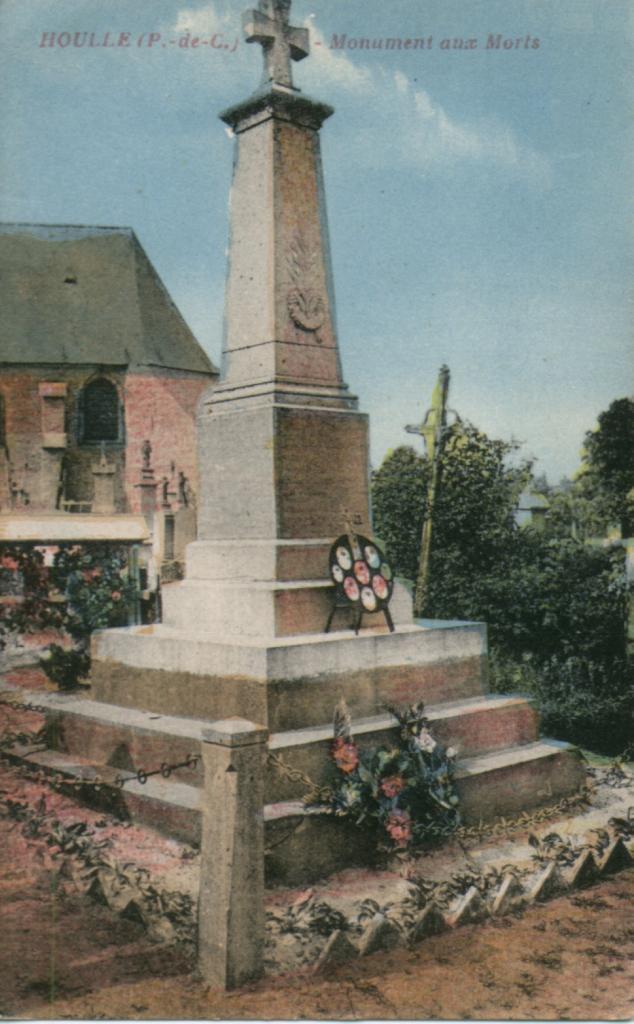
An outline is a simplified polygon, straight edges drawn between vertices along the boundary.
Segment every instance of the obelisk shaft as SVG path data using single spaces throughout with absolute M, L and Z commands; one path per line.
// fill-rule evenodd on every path
M 223 572 L 244 578 L 251 570 L 256 580 L 270 572 L 276 580 L 316 579 L 326 574 L 329 543 L 343 530 L 342 508 L 354 512 L 360 530 L 369 530 L 367 417 L 357 411 L 357 401 L 343 381 L 337 339 L 331 264 L 319 141 L 320 126 L 334 111 L 275 80 L 220 116 L 235 133 L 236 153 L 232 189 L 222 377 L 203 403 L 199 420 L 200 500 L 198 527 L 201 559 L 213 549 L 222 552 Z M 245 16 L 248 29 L 267 51 L 269 38 L 295 41 L 288 49 L 288 60 L 300 52 L 301 30 L 288 27 L 288 3 L 261 0 L 260 9 Z M 274 553 L 261 571 L 240 547 L 240 541 Z M 221 557 L 209 556 L 215 574 Z
M 222 115 L 236 132 L 236 156 L 231 201 L 229 263 L 226 294 L 222 384 L 232 387 L 276 384 L 314 393 L 312 398 L 335 397 L 335 392 L 345 392 L 337 343 L 331 265 L 318 129 L 331 109 L 274 86 L 259 95 Z

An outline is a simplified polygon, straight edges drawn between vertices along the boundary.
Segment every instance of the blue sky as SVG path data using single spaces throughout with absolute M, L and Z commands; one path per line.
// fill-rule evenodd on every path
M 552 481 L 575 470 L 584 433 L 613 399 L 634 392 L 632 328 L 632 59 L 634 8 L 630 0 L 430 0 L 294 0 L 292 21 L 310 26 L 314 53 L 294 69 L 297 86 L 337 108 L 322 134 L 340 342 L 346 379 L 371 417 L 372 459 L 377 465 L 389 447 L 409 442 L 404 424 L 421 421 L 441 362 L 452 370 L 451 405 L 493 436 L 517 439 Z M 0 6 L 0 88 L 4 101 L 0 165 L 0 220 L 133 226 L 184 316 L 215 362 L 219 362 L 232 144 L 216 113 L 254 91 L 261 73 L 260 49 L 238 41 L 243 0 L 205 2 L 90 0 L 2 0 Z M 352 39 L 432 37 L 432 48 L 401 50 L 332 49 L 332 33 Z M 131 46 L 40 47 L 43 32 L 94 32 L 96 44 L 110 31 L 109 43 L 129 31 Z M 230 49 L 186 49 L 169 43 L 188 32 L 227 43 Z M 488 33 L 522 41 L 519 49 L 487 49 Z M 443 49 L 442 39 L 477 39 L 476 49 Z M 162 34 L 149 48 L 149 32 Z

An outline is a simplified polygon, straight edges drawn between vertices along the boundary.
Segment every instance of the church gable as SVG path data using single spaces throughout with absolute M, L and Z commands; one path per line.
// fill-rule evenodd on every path
M 96 364 L 115 366 L 149 365 L 207 374 L 216 370 L 181 317 L 131 228 L 109 228 L 26 225 L 0 225 L 0 307 L 3 312 L 0 328 L 0 361 L 5 363 Z

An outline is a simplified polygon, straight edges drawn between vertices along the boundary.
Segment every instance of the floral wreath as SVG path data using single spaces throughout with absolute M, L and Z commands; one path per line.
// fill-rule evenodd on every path
M 422 702 L 400 709 L 392 705 L 385 705 L 400 726 L 398 740 L 393 746 L 384 746 L 362 753 L 352 738 L 351 719 L 346 703 L 342 698 L 335 712 L 333 741 L 331 755 L 337 774 L 332 790 L 330 808 L 336 815 L 349 817 L 357 826 L 368 826 L 376 831 L 379 848 L 391 851 L 404 851 L 442 842 L 454 832 L 460 823 L 458 800 L 454 785 L 456 751 L 450 747 L 446 748 L 433 738 Z

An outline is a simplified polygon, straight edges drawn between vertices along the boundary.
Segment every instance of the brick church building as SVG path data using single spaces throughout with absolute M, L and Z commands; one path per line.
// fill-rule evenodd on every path
M 182 318 L 131 228 L 5 224 L 0 230 L 0 540 L 124 539 L 158 543 L 160 563 L 172 557 L 194 533 L 197 483 L 195 418 L 198 399 L 217 378 L 217 372 Z M 179 523 L 186 524 L 179 543 Z

